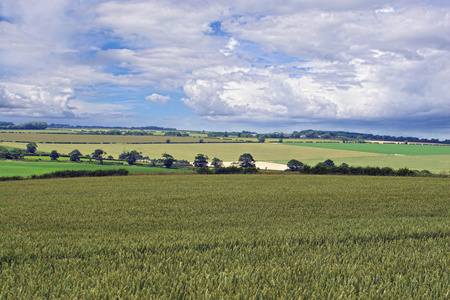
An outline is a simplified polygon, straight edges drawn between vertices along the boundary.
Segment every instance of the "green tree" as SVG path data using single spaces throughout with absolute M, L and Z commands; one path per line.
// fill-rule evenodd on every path
M 329 167 L 333 167 L 335 166 L 334 162 L 330 159 L 327 159 L 324 163 L 325 166 Z
M 103 150 L 101 149 L 97 149 L 92 153 L 92 157 L 95 159 L 99 160 L 100 164 L 103 164 L 103 155 L 104 155 L 108 154 Z
M 170 168 L 173 164 L 176 161 L 172 155 L 165 153 L 162 154 L 163 160 L 162 158 L 163 162 L 163 163 L 166 168 Z
M 80 151 L 77 149 L 74 150 L 69 153 L 70 159 L 70 161 L 75 162 L 79 162 L 82 155 Z
M 60 156 L 60 155 L 56 150 L 52 150 L 49 156 L 50 156 L 51 160 L 55 160 L 54 161 L 58 159 Z
M 170 141 L 172 140 L 168 139 L 167 138 L 166 143 L 170 143 Z
M 37 144 L 34 142 L 30 142 L 26 145 L 27 149 L 27 153 L 35 153 L 37 149 Z
M 291 159 L 287 164 L 287 167 L 292 171 L 299 171 L 304 165 L 303 163 L 295 159 Z
M 21 149 L 15 148 L 10 151 L 10 156 L 11 154 L 12 159 L 23 159 L 25 154 L 25 151 Z
M 244 153 L 244 154 L 240 156 L 238 162 L 239 162 L 239 166 L 243 168 L 254 167 L 255 167 L 255 161 L 252 156 L 252 155 L 248 153 Z
M 264 135 L 258 137 L 258 142 L 260 143 L 264 143 L 266 139 Z
M 215 168 L 223 167 L 223 161 L 216 157 L 215 156 L 212 160 L 211 165 Z
M 134 165 L 135 164 L 137 160 L 142 158 L 142 152 L 139 152 L 135 150 L 131 150 L 133 151 L 125 152 L 125 151 L 121 154 L 119 155 L 119 159 L 124 160 L 130 165 Z
M 194 167 L 200 168 L 209 166 L 208 165 L 208 156 L 207 156 L 203 154 L 197 154 L 194 161 Z
M 8 159 L 12 159 L 12 157 L 8 149 L 4 147 L 0 146 L 0 158 Z

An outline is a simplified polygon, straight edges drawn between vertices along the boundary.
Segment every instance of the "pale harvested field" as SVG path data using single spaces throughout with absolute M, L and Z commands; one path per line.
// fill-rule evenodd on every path
M 281 144 L 257 143 L 236 143 L 216 144 L 199 143 L 195 144 L 38 144 L 38 150 L 48 152 L 55 150 L 66 155 L 73 150 L 78 149 L 83 154 L 90 154 L 96 149 L 100 148 L 107 152 L 107 154 L 116 157 L 124 151 L 136 150 L 151 158 L 160 158 L 162 153 L 166 152 L 172 155 L 177 159 L 184 159 L 189 161 L 193 161 L 194 157 L 200 153 L 207 155 L 210 159 L 217 157 L 224 161 L 237 161 L 240 155 L 244 153 L 250 153 L 256 161 L 278 162 L 295 158 L 299 160 L 306 159 L 330 159 L 350 157 L 373 157 L 384 156 L 380 154 L 367 153 L 351 151 L 305 147 L 294 147 Z M 0 145 L 25 148 L 25 143 L 7 143 L 5 142 Z

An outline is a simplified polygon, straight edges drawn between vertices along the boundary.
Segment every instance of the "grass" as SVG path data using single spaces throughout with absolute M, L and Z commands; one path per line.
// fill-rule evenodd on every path
M 171 175 L 84 179 L 55 179 L 0 183 L 2 194 L 2 233 L 0 298 L 125 298 L 296 299 L 378 299 L 448 299 L 450 294 L 448 247 L 450 240 L 450 201 L 449 180 L 444 178 L 395 178 L 281 175 L 169 176 Z
M 58 162 L 32 162 L 12 161 L 6 160 L 8 161 L 0 161 L 0 176 L 17 176 L 28 177 L 32 175 L 39 175 L 62 170 L 91 170 L 104 169 L 108 170 L 112 169 L 125 168 L 131 173 L 144 173 L 167 172 L 186 172 L 186 170 L 178 169 L 171 169 L 152 167 L 131 166 L 125 165 L 121 166 L 117 165 L 104 165 L 80 163 Z
M 286 145 L 318 148 L 325 149 L 331 149 L 353 151 L 373 153 L 384 154 L 418 155 L 450 155 L 450 146 L 419 145 L 397 144 L 385 144 L 363 143 L 290 143 Z

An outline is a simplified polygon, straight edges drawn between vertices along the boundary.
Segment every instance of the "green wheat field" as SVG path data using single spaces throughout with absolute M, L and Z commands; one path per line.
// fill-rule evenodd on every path
M 191 175 L 167 175 L 35 180 L 1 182 L 1 266 L 0 299 L 293 299 L 450 299 L 450 182 L 448 178 L 399 177 L 275 175 Z

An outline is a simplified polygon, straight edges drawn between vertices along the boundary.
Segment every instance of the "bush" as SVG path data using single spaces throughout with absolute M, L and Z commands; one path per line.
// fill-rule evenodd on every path
M 20 176 L 2 176 L 1 178 L 0 176 L 0 181 L 6 181 L 17 180 L 21 180 L 25 179 L 24 177 Z
M 196 170 L 198 174 L 213 174 L 214 172 L 210 169 L 207 167 L 203 167 L 199 168 Z
M 238 174 L 243 172 L 243 169 L 235 166 L 230 166 L 228 167 L 222 167 L 216 168 L 214 173 L 217 174 Z

